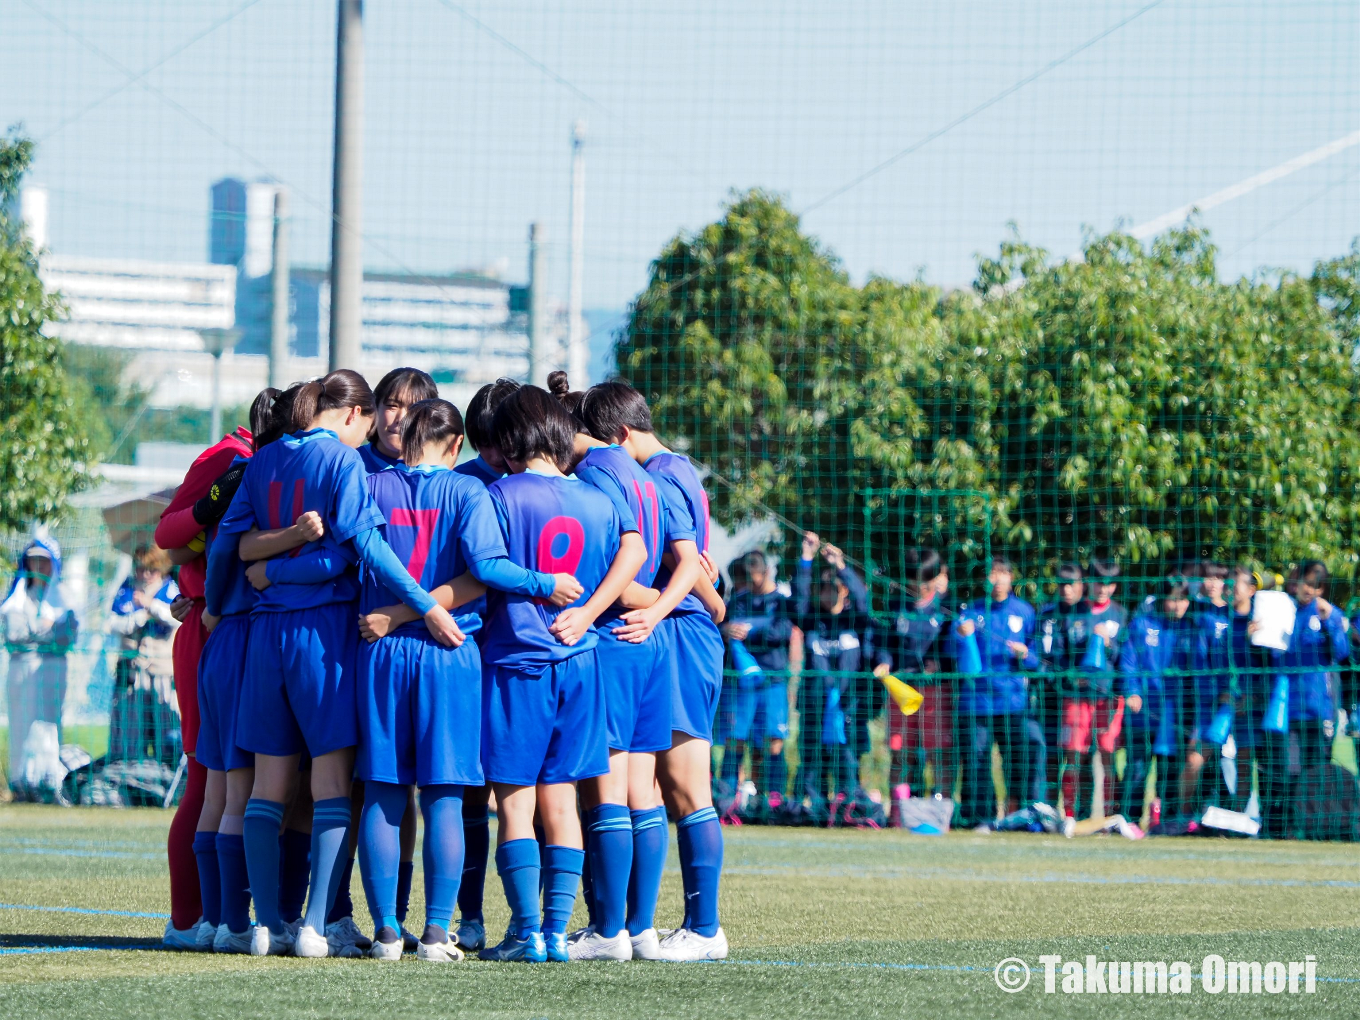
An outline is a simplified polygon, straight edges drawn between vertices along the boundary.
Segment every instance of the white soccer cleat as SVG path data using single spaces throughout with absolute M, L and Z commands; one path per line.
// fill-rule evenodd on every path
M 458 962 L 464 960 L 464 954 L 458 947 L 456 940 L 450 936 L 446 936 L 445 941 L 441 943 L 428 944 L 422 941 L 419 942 L 416 951 L 417 958 L 424 961 L 445 963 Z
M 588 960 L 627 961 L 633 959 L 633 944 L 626 929 L 620 929 L 616 936 L 608 938 L 595 931 L 590 930 L 568 943 L 568 954 L 571 961 Z
M 196 949 L 200 952 L 212 952 L 217 929 L 205 920 L 200 922 L 196 936 Z
M 690 929 L 681 928 L 675 931 L 659 943 L 659 959 L 671 962 L 694 962 L 726 959 L 728 953 L 728 943 L 723 929 L 719 928 L 713 937 L 705 937 Z
M 464 949 L 471 951 L 476 951 L 486 947 L 486 936 L 484 922 L 479 919 L 461 919 L 458 924 L 456 935 L 457 944 Z
M 294 955 L 303 958 L 326 958 L 333 955 L 331 943 L 325 935 L 309 925 L 302 925 L 298 930 L 293 949 Z
M 396 931 L 389 927 L 385 927 L 377 933 L 377 937 L 373 939 L 368 954 L 373 959 L 385 961 L 399 961 L 403 955 L 404 945 L 400 932 Z
M 402 925 L 400 931 L 404 951 L 408 953 L 413 953 L 417 951 L 420 941 L 420 939 Z
M 371 948 L 372 942 L 359 928 L 351 916 L 347 916 L 325 926 L 325 934 L 335 951 L 332 955 L 347 958 L 356 958 L 361 956 Z M 349 947 L 356 948 L 357 952 L 344 951 Z
M 256 925 L 251 932 L 250 955 L 259 957 L 288 955 L 294 952 L 296 941 L 294 930 L 289 926 L 281 933 L 274 933 L 265 925 Z
M 661 959 L 659 946 L 660 940 L 657 929 L 649 928 L 638 934 L 630 937 L 632 952 L 632 959 L 657 961 Z
M 212 947 L 215 953 L 250 955 L 254 932 L 254 926 L 241 933 L 232 932 L 224 922 L 218 928 L 215 934 Z
M 199 929 L 203 922 L 201 918 L 187 929 L 177 929 L 173 927 L 173 920 L 167 921 L 162 942 L 167 948 L 180 951 L 202 951 L 198 941 Z

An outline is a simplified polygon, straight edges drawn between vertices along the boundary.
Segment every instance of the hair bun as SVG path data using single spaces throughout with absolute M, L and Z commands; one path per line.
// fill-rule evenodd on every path
M 547 385 L 549 392 L 555 396 L 560 397 L 565 395 L 570 392 L 570 388 L 568 376 L 565 371 L 557 370 L 550 373 L 547 378 Z

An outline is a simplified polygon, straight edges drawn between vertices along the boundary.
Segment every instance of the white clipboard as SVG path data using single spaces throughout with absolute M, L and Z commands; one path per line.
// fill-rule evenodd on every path
M 1252 622 L 1261 625 L 1251 637 L 1251 645 L 1284 651 L 1288 649 L 1297 613 L 1297 608 L 1291 596 L 1284 591 L 1257 591 L 1253 601 Z

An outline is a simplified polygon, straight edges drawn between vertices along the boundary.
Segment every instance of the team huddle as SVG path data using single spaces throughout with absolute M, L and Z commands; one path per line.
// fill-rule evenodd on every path
M 238 429 L 231 466 L 192 507 L 170 507 L 202 530 L 173 555 L 205 557 L 200 621 L 209 635 L 197 660 L 197 742 L 185 741 L 208 773 L 193 840 L 203 918 L 189 927 L 167 926 L 166 942 L 180 948 L 252 954 L 459 961 L 467 950 L 497 961 L 718 960 L 728 953 L 716 903 L 724 847 L 710 792 L 712 725 L 723 674 L 722 604 L 708 547 L 708 501 L 693 464 L 658 441 L 644 397 L 621 381 L 570 393 L 563 373 L 553 373 L 552 392 L 502 379 L 477 391 L 463 416 L 419 369 L 388 372 L 374 391 L 352 370 L 257 396 L 248 433 Z M 669 837 L 668 818 L 675 819 L 685 901 L 681 927 L 657 930 L 654 921 Z M 488 946 L 483 910 L 492 806 L 498 819 L 494 860 L 512 916 L 503 940 Z M 418 817 L 423 821 L 424 931 L 419 937 L 406 930 Z M 355 924 L 349 890 L 355 853 L 375 930 L 371 939 Z M 579 886 L 589 912 L 589 926 L 568 934 Z M 459 462 L 465 440 L 478 455 Z

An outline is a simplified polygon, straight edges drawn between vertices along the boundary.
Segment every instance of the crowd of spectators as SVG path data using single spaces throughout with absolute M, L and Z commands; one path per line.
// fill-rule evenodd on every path
M 1287 593 L 1295 620 L 1276 648 L 1261 642 L 1257 594 L 1264 582 L 1249 567 L 1207 562 L 1180 565 L 1134 604 L 1121 599 L 1120 567 L 1112 559 L 1062 564 L 1051 581 L 1057 598 L 1038 608 L 1016 595 L 1016 566 L 1000 555 L 989 561 L 984 598 L 950 606 L 948 566 L 934 549 L 910 550 L 895 604 L 872 613 L 866 583 L 838 548 L 807 532 L 790 583 L 777 578 L 774 558 L 757 550 L 730 563 L 731 590 L 724 632 L 729 654 L 715 742 L 717 787 L 734 793 L 732 811 L 773 821 L 827 812 L 826 805 L 869 800 L 884 804 L 891 821 L 910 796 L 952 802 L 955 826 L 990 827 L 1010 813 L 1043 804 L 1074 821 L 1118 815 L 1157 832 L 1185 832 L 1211 806 L 1259 819 L 1262 835 L 1276 838 L 1306 834 L 1305 799 L 1355 781 L 1332 763 L 1335 739 L 1354 714 L 1350 668 L 1353 629 L 1344 612 L 1326 599 L 1327 567 L 1311 560 L 1264 584 Z M 866 788 L 872 731 L 886 741 L 889 798 Z M 889 673 L 919 691 L 916 710 L 906 715 L 888 693 Z M 790 780 L 788 757 L 796 748 L 797 765 Z

